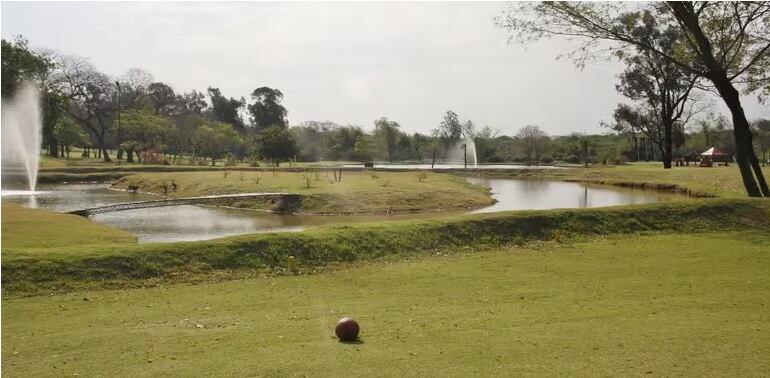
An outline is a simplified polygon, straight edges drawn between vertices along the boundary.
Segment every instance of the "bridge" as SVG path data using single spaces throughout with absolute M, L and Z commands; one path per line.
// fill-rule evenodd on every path
M 235 200 L 256 199 L 271 200 L 282 203 L 285 198 L 298 196 L 297 195 L 288 193 L 240 193 L 238 194 L 230 194 L 177 198 L 171 198 L 155 200 L 120 203 L 96 207 L 76 210 L 66 212 L 66 213 L 88 217 L 92 215 L 111 212 L 160 207 L 186 205 L 215 204 L 224 200 Z

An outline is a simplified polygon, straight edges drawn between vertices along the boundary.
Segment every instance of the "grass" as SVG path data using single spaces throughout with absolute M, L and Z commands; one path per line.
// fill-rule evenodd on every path
M 39 209 L 30 209 L 17 204 L 2 202 L 2 234 L 3 258 L 13 255 L 13 250 L 23 250 L 27 253 L 38 256 L 63 254 L 71 254 L 73 250 L 80 250 L 84 251 L 119 245 L 132 244 L 136 241 L 136 237 L 125 231 L 118 230 L 89 220 L 83 217 Z
M 587 181 L 608 184 L 626 184 L 630 186 L 642 186 L 672 190 L 679 189 L 688 190 L 692 193 L 697 193 L 726 198 L 746 198 L 746 193 L 737 166 L 704 168 L 692 166 L 688 167 L 675 167 L 671 169 L 663 169 L 660 163 L 636 163 L 627 165 L 611 166 L 592 166 L 588 168 L 558 169 L 512 171 L 505 173 L 487 171 L 487 175 L 521 176 L 565 180 Z M 764 167 L 763 172 L 766 179 L 770 179 L 770 167 Z
M 109 374 L 113 376 L 514 376 L 764 376 L 770 368 L 770 234 L 764 231 L 611 237 L 576 243 L 541 243 L 519 248 L 502 248 L 459 254 L 437 255 L 393 263 L 378 263 L 310 276 L 271 277 L 195 285 L 181 285 L 130 290 L 103 290 L 42 297 L 3 300 L 2 345 L 3 375 L 17 377 L 86 376 Z M 346 315 L 355 317 L 363 326 L 360 344 L 340 344 L 333 337 L 333 322 Z
M 166 195 L 174 197 L 189 197 L 219 194 L 263 192 L 286 192 L 301 195 L 302 203 L 298 212 L 328 214 L 353 213 L 388 213 L 456 210 L 482 207 L 493 203 L 488 189 L 468 183 L 464 178 L 453 175 L 430 173 L 423 178 L 419 172 L 343 172 L 341 181 L 335 181 L 332 171 L 298 172 L 253 172 L 221 171 L 210 172 L 141 173 L 124 177 L 114 183 L 114 187 L 125 189 L 134 184 L 143 192 L 164 193 L 163 185 L 170 189 Z M 241 207 L 261 207 L 265 204 L 242 201 L 233 205 Z M 170 191 L 172 181 L 177 185 L 176 191 Z
M 727 230 L 760 229 L 767 231 L 770 224 L 770 203 L 760 200 L 714 200 L 675 201 L 648 205 L 590 209 L 511 212 L 442 218 L 419 221 L 414 220 L 322 226 L 297 233 L 252 234 L 198 242 L 163 244 L 123 244 L 107 245 L 100 248 L 83 248 L 76 244 L 57 249 L 55 254 L 14 247 L 4 243 L 2 285 L 6 296 L 37 294 L 53 291 L 66 291 L 87 287 L 124 287 L 202 280 L 233 274 L 290 274 L 323 270 L 328 267 L 363 261 L 394 260 L 441 251 L 476 247 L 524 244 L 536 240 L 553 240 L 557 232 L 562 240 L 572 240 L 599 235 L 633 234 L 643 232 L 689 232 Z

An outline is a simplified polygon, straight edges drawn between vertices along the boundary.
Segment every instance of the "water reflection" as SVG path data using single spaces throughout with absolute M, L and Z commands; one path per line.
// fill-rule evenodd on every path
M 468 178 L 471 183 L 491 188 L 493 196 L 498 202 L 491 206 L 473 211 L 473 213 L 481 213 L 511 210 L 534 210 L 564 208 L 585 208 L 632 204 L 641 204 L 657 202 L 669 195 L 649 191 L 631 190 L 593 186 L 587 184 L 544 180 Z
M 137 236 L 139 242 L 168 242 L 202 240 L 234 235 L 263 232 L 298 231 L 308 226 L 323 224 L 365 222 L 400 219 L 415 219 L 462 215 L 462 212 L 422 213 L 417 214 L 325 216 L 275 214 L 248 210 L 187 205 L 115 212 L 94 215 L 91 220 L 128 231 Z M 641 204 L 659 201 L 668 195 L 650 192 L 591 186 L 575 183 L 535 180 L 468 178 L 472 183 L 489 187 L 498 202 L 491 206 L 473 211 L 479 213 L 511 210 L 595 207 L 628 204 Z M 58 211 L 66 211 L 112 204 L 157 199 L 154 195 L 110 190 L 107 184 L 92 183 L 78 184 L 41 184 L 37 193 L 3 191 L 3 200 L 19 203 L 25 206 L 46 208 Z

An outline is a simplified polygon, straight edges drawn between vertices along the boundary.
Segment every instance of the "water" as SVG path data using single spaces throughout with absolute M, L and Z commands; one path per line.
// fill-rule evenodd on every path
M 186 205 L 100 214 L 90 217 L 94 221 L 127 231 L 137 236 L 139 243 L 202 240 L 249 233 L 300 231 L 309 226 L 324 224 L 366 222 L 400 219 L 423 219 L 444 216 L 459 216 L 464 212 L 448 212 L 392 215 L 320 216 L 267 213 L 249 210 Z M 471 212 L 478 213 L 511 210 L 594 207 L 629 204 L 641 204 L 665 200 L 673 195 L 653 192 L 587 185 L 575 183 L 535 180 L 468 178 L 474 184 L 490 187 L 494 198 L 498 200 L 496 204 Z M 117 203 L 159 199 L 147 194 L 110 190 L 107 184 L 89 183 L 85 184 L 41 184 L 38 192 L 33 195 L 26 191 L 3 192 L 3 200 L 19 203 L 29 207 L 38 207 L 61 211 L 68 211 Z
M 467 178 L 472 183 L 491 188 L 492 195 L 498 202 L 491 206 L 472 211 L 472 213 L 485 213 L 512 210 L 538 210 L 564 208 L 587 208 L 619 205 L 642 204 L 658 202 L 672 197 L 673 195 L 651 191 L 633 190 L 579 183 L 528 179 L 505 179 Z
M 437 170 L 452 169 L 463 169 L 465 164 L 435 164 L 432 168 L 431 164 L 379 164 L 375 163 L 375 168 L 388 169 L 407 169 L 411 170 L 418 169 L 433 169 Z M 481 169 L 503 169 L 507 170 L 520 169 L 536 170 L 545 169 L 567 169 L 564 167 L 542 165 L 538 166 L 532 166 L 516 164 L 475 164 L 472 168 Z M 342 166 L 346 168 L 362 168 L 363 164 L 348 164 Z M 471 169 L 470 162 L 469 160 L 469 167 Z
M 12 187 L 16 189 L 23 189 L 31 192 L 35 192 L 39 165 L 42 136 L 42 119 L 41 115 L 39 93 L 32 83 L 25 81 L 11 99 L 2 104 L 2 165 L 4 189 Z

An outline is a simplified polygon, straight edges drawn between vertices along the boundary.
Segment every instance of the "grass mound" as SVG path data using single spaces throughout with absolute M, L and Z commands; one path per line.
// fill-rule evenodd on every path
M 570 239 L 586 236 L 656 232 L 692 232 L 755 229 L 767 230 L 770 226 L 769 203 L 759 200 L 701 200 L 593 209 L 514 212 L 477 215 L 422 221 L 399 221 L 314 228 L 301 233 L 285 233 L 245 235 L 207 241 L 152 245 L 131 245 L 107 247 L 85 255 L 75 248 L 70 255 L 61 253 L 55 256 L 38 257 L 27 254 L 4 254 L 2 282 L 6 293 L 32 293 L 45 289 L 68 289 L 85 285 L 136 285 L 135 280 L 197 275 L 207 276 L 222 271 L 247 270 L 279 272 L 300 272 L 335 263 L 374 260 L 396 256 L 421 255 L 447 249 L 523 243 L 534 240 Z
M 125 189 L 131 186 L 138 187 L 140 191 L 167 195 L 173 197 L 191 197 L 208 195 L 261 192 L 284 192 L 300 194 L 301 204 L 297 212 L 323 214 L 390 213 L 457 210 L 482 207 L 493 203 L 488 189 L 468 183 L 464 178 L 453 175 L 421 172 L 343 172 L 341 181 L 336 181 L 332 171 L 298 172 L 262 172 L 221 171 L 217 172 L 184 172 L 137 174 L 124 177 L 113 184 L 115 188 Z M 263 209 L 266 205 L 260 201 L 236 201 L 233 206 Z

